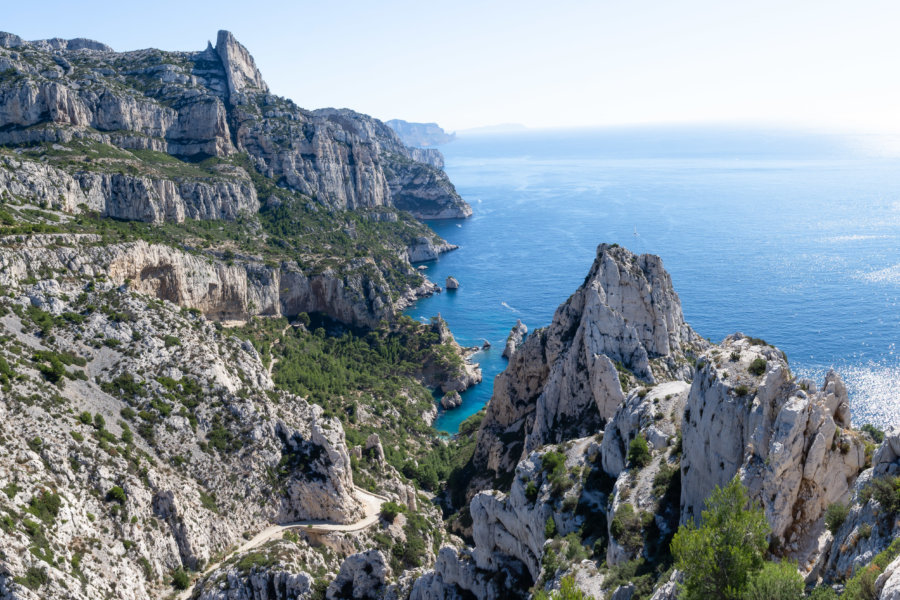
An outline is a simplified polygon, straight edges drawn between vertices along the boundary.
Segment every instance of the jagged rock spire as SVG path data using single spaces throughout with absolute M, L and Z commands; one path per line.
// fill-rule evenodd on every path
M 219 30 L 217 39 L 216 50 L 225 68 L 230 94 L 234 94 L 249 88 L 268 93 L 269 89 L 257 67 L 253 58 L 244 46 L 239 43 L 231 32 L 224 30 Z

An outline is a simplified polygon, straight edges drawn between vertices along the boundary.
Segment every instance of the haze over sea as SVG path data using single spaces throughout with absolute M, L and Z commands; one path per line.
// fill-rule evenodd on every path
M 462 287 L 421 301 L 407 313 L 423 320 L 440 312 L 461 344 L 480 347 L 486 338 L 493 347 L 474 356 L 483 368 L 484 382 L 463 394 L 463 407 L 440 414 L 434 426 L 449 433 L 490 399 L 494 377 L 507 365 L 501 354 L 509 330 L 519 317 L 532 330 L 549 324 L 555 310 L 584 280 L 600 242 L 618 243 L 635 252 L 660 254 L 681 299 L 684 316 L 697 332 L 715 342 L 736 331 L 763 338 L 787 353 L 793 372 L 820 380 L 831 366 L 841 374 L 850 389 L 854 424 L 900 425 L 900 358 L 895 347 L 900 337 L 900 159 L 896 137 L 827 135 L 705 127 L 647 128 L 569 131 L 535 131 L 462 137 L 440 148 L 446 157 L 446 172 L 475 212 L 469 220 L 431 222 L 436 232 L 461 248 L 427 264 L 427 275 L 441 286 L 448 275 L 456 276 Z

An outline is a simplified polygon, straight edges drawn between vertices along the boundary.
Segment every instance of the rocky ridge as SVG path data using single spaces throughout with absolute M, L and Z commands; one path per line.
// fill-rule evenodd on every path
M 847 390 L 837 373 L 828 372 L 821 389 L 811 380 L 793 377 L 783 353 L 763 341 L 735 333 L 716 346 L 698 338 L 681 319 L 676 296 L 656 257 L 640 257 L 603 245 L 585 283 L 558 311 L 550 328 L 534 332 L 513 356 L 506 371 L 497 378 L 494 395 L 479 429 L 468 500 L 453 527 L 468 538 L 469 549 L 443 549 L 433 569 L 416 582 L 411 598 L 428 600 L 460 597 L 501 598 L 511 589 L 554 589 L 564 575 L 573 575 L 577 586 L 597 597 L 677 599 L 679 572 L 660 582 L 643 577 L 616 583 L 615 569 L 665 559 L 675 529 L 694 518 L 711 490 L 738 477 L 766 513 L 774 555 L 796 561 L 808 583 L 825 585 L 846 580 L 878 556 L 884 571 L 877 579 L 877 598 L 892 598 L 898 586 L 896 553 L 885 555 L 896 533 L 896 517 L 883 515 L 888 496 L 878 494 L 876 483 L 900 476 L 900 443 L 891 431 L 878 448 L 865 433 L 852 429 Z M 592 394 L 591 361 L 580 357 L 567 370 L 563 366 L 588 343 L 614 357 L 615 396 Z M 552 436 L 527 443 L 541 416 L 527 416 L 545 409 L 547 388 L 555 372 L 558 383 L 549 389 L 575 390 L 581 393 L 558 394 L 562 410 L 545 419 Z M 826 508 L 847 505 L 849 515 L 832 533 L 825 527 Z M 511 477 L 504 480 L 502 468 L 488 478 L 480 474 L 485 466 L 514 467 Z M 574 558 L 593 544 L 594 555 L 588 560 Z M 563 418 L 569 410 L 581 428 L 568 426 Z M 504 578 L 507 589 L 492 587 L 493 578 Z M 600 418 L 599 405 L 609 408 Z
M 497 377 L 492 398 L 480 431 L 474 460 L 477 470 L 492 472 L 497 476 L 511 472 L 519 459 L 539 446 L 589 434 L 601 429 L 625 398 L 622 383 L 631 379 L 652 383 L 660 379 L 690 379 L 693 371 L 686 357 L 706 347 L 706 343 L 684 322 L 678 298 L 658 257 L 647 255 L 637 256 L 622 248 L 603 244 L 597 249 L 597 257 L 584 283 L 569 300 L 558 308 L 549 327 L 535 331 L 513 355 L 506 370 Z
M 166 52 L 151 50 L 117 53 L 100 44 L 77 41 L 26 42 L 8 33 L 0 37 L 0 126 L 0 144 L 66 144 L 75 139 L 110 144 L 125 150 L 144 150 L 197 159 L 208 157 L 227 163 L 233 155 L 247 153 L 255 169 L 281 184 L 337 210 L 392 206 L 425 218 L 455 218 L 469 216 L 472 212 L 440 169 L 438 156 L 406 147 L 389 127 L 370 117 L 346 110 L 305 111 L 286 99 L 271 94 L 248 51 L 228 32 L 220 31 L 216 46 L 197 52 Z M 105 193 L 105 205 L 128 204 L 121 190 L 98 188 Z M 158 200 L 154 210 L 141 212 L 151 215 L 168 215 Z M 239 212 L 236 205 L 224 211 Z M 78 165 L 68 174 L 78 175 Z

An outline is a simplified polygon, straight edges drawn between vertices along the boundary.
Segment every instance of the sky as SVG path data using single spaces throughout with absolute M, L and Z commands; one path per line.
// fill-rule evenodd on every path
M 27 39 L 86 37 L 101 41 L 120 51 L 151 47 L 169 50 L 201 50 L 219 29 L 229 29 L 248 48 L 272 90 L 306 108 L 347 107 L 384 119 L 437 122 L 450 131 L 514 122 L 531 127 L 611 126 L 664 123 L 760 123 L 824 130 L 900 133 L 900 1 L 760 0 L 745 2 L 701 0 L 557 1 L 315 1 L 182 1 L 127 2 L 45 0 L 7 3 L 0 27 Z

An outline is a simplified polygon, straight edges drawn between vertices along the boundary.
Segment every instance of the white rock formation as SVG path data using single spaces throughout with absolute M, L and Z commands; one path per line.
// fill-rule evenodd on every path
M 509 359 L 522 344 L 528 332 L 527 326 L 519 319 L 513 327 L 508 335 L 502 356 Z
M 865 461 L 864 445 L 858 435 L 849 429 L 849 403 L 845 386 L 834 372 L 827 374 L 823 390 L 819 391 L 809 381 L 797 382 L 791 375 L 783 354 L 776 349 L 735 333 L 700 359 L 684 413 L 682 476 L 682 520 L 698 517 L 705 499 L 715 487 L 725 485 L 737 474 L 748 488 L 752 498 L 761 501 L 774 536 L 788 554 L 806 560 L 815 550 L 825 508 L 832 502 L 846 500 Z
M 454 290 L 459 289 L 460 285 L 458 280 L 452 276 L 448 276 L 445 281 L 445 286 L 447 290 Z
M 137 291 L 190 308 L 196 308 L 212 319 L 244 321 L 254 314 L 276 316 L 320 312 L 344 323 L 374 327 L 420 295 L 429 293 L 430 289 L 407 290 L 407 295 L 395 301 L 385 280 L 376 272 L 373 278 L 363 276 L 355 267 L 370 274 L 371 259 L 361 258 L 344 273 L 328 268 L 319 273 L 308 275 L 295 264 L 286 262 L 276 266 L 268 265 L 249 257 L 239 258 L 230 264 L 166 246 L 142 241 L 104 246 L 95 245 L 99 237 L 47 234 L 21 238 L 21 243 L 4 239 L 4 251 L 0 256 L 0 285 L 16 287 L 30 272 L 45 269 L 87 276 L 105 275 L 118 286 L 127 282 Z M 454 390 L 467 381 L 480 377 L 480 371 L 471 366 L 472 373 L 454 384 Z
M 345 559 L 336 578 L 332 581 L 327 590 L 326 595 L 327 600 L 358 600 L 380 598 L 385 587 L 391 575 L 391 570 L 385 557 L 379 550 L 375 549 L 352 555 Z
M 846 579 L 862 567 L 870 563 L 875 556 L 889 546 L 900 534 L 900 521 L 888 515 L 873 497 L 862 503 L 866 496 L 862 493 L 875 479 L 885 477 L 896 477 L 900 472 L 900 429 L 893 427 L 888 429 L 884 440 L 872 457 L 872 466 L 861 473 L 856 480 L 848 506 L 848 513 L 842 525 L 823 544 L 822 552 L 808 579 L 821 578 L 827 582 L 838 582 Z
M 500 474 L 510 472 L 521 457 L 543 444 L 596 433 L 612 417 L 625 398 L 620 381 L 619 367 L 650 383 L 663 379 L 690 380 L 693 370 L 684 356 L 707 345 L 684 321 L 679 300 L 659 257 L 648 255 L 636 256 L 623 248 L 603 244 L 598 247 L 596 259 L 584 283 L 571 298 L 557 309 L 550 327 L 535 331 L 514 354 L 507 368 L 495 379 L 494 392 L 480 431 L 474 461 L 480 472 Z M 483 478 L 476 488 L 486 484 Z
M 454 390 L 452 390 L 443 395 L 440 402 L 441 406 L 444 410 L 448 410 L 453 409 L 459 407 L 462 403 L 462 399 L 459 393 Z

